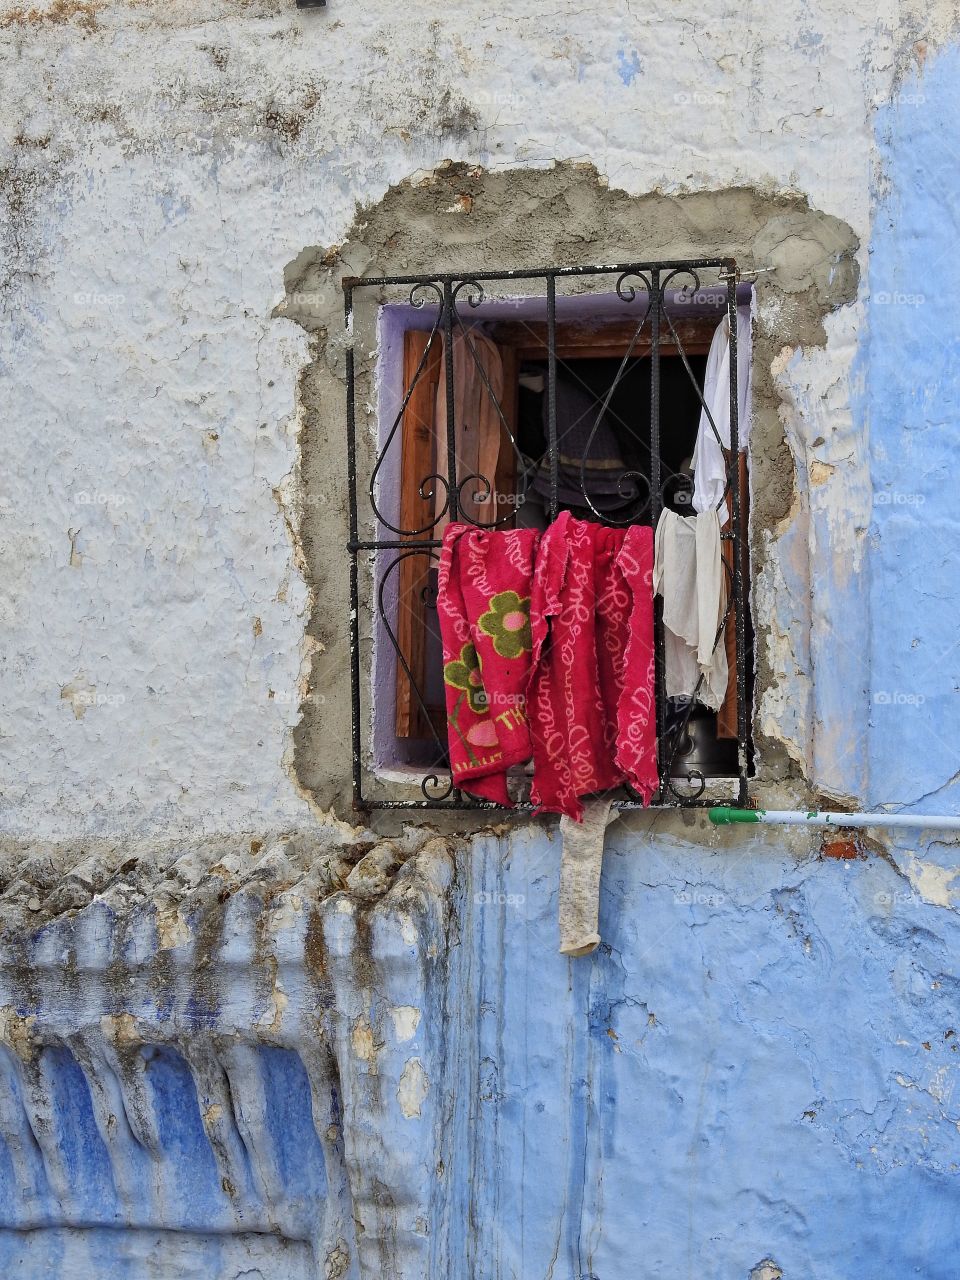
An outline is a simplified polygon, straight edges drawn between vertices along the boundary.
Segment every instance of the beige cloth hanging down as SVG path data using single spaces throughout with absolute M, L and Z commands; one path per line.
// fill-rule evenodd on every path
M 497 406 L 502 405 L 504 386 L 502 360 L 496 344 L 476 329 L 458 330 L 453 335 L 454 418 L 455 431 L 458 498 L 461 516 L 481 524 L 490 524 L 505 513 L 497 505 L 495 483 L 501 443 L 502 419 Z M 435 412 L 435 471 L 447 478 L 447 398 L 445 358 L 441 366 Z M 446 495 L 442 485 L 438 484 L 434 505 L 435 518 L 443 508 Z M 438 521 L 432 536 L 440 539 L 450 518 L 447 511 Z M 490 494 L 480 481 L 463 483 L 470 476 L 483 476 L 490 484 Z
M 565 814 L 561 817 L 559 826 L 562 842 L 559 900 L 560 953 L 574 957 L 589 955 L 597 948 L 601 940 L 599 933 L 599 896 L 605 831 L 608 824 L 616 815 L 611 813 L 612 797 L 609 793 L 585 801 L 582 821 L 578 822 Z

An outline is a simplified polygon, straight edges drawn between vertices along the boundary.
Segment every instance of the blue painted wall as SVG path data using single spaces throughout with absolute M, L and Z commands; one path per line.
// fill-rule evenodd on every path
M 21 997 L 36 1039 L 88 1020 L 77 1043 L 39 1052 L 39 1074 L 6 1048 L 0 1056 L 0 1273 L 39 1277 L 238 1276 L 444 1278 L 745 1280 L 781 1274 L 802 1280 L 954 1280 L 960 1233 L 960 916 L 915 893 L 893 859 L 824 860 L 763 830 L 682 829 L 650 838 L 645 817 L 629 817 L 609 830 L 601 904 L 602 947 L 588 960 L 557 955 L 558 842 L 553 828 L 526 822 L 512 835 L 482 837 L 461 848 L 454 877 L 447 853 L 423 851 L 405 865 L 388 894 L 368 902 L 339 893 L 323 901 L 324 960 L 311 979 L 286 969 L 289 1019 L 266 1031 L 291 1046 L 237 1044 L 236 1022 L 259 1034 L 248 1010 L 216 1011 L 205 1029 L 229 1079 L 224 1093 L 201 1061 L 189 981 L 172 980 L 165 1045 L 128 1045 L 108 1117 L 95 1114 L 92 1088 L 114 1082 L 99 1002 L 112 997 L 109 926 L 103 915 L 84 949 L 88 1012 L 58 1006 L 56 967 L 34 970 L 35 991 Z M 281 946 L 258 924 L 263 956 L 305 947 L 303 918 Z M 76 1055 L 85 1041 L 99 1056 L 100 1068 L 81 1072 Z M 83 916 L 57 929 L 64 947 L 82 930 Z M 146 952 L 134 996 L 154 981 Z M 151 1035 L 150 1009 L 142 1004 L 138 1034 Z M 240 989 L 231 969 L 222 969 L 224 993 Z M 404 1089 L 416 1062 L 421 1090 Z M 121 1132 L 126 1120 L 141 1126 L 134 1140 Z
M 960 750 L 960 522 L 956 478 L 960 454 L 960 278 L 957 131 L 960 120 L 960 53 L 948 48 L 902 85 L 897 100 L 876 115 L 883 194 L 875 209 L 869 276 L 868 327 L 860 358 L 865 390 L 860 410 L 869 419 L 874 506 L 870 543 L 872 707 L 870 745 L 870 802 L 916 805 L 922 812 L 950 812 L 958 803 L 950 792 Z
M 637 1275 L 745 1280 L 768 1257 L 797 1279 L 954 1280 L 960 1233 L 960 977 L 960 918 L 905 890 L 902 876 L 881 858 L 852 863 L 797 857 L 764 832 L 739 837 L 718 848 L 685 839 L 645 839 L 619 823 L 608 835 L 601 915 L 602 947 L 592 960 L 564 961 L 557 956 L 556 877 L 559 845 L 533 832 L 516 838 L 505 861 L 492 854 L 477 871 L 480 902 L 468 901 L 465 938 L 473 938 L 478 1078 L 456 1144 L 484 1152 L 473 1164 L 479 1234 L 464 1233 L 476 1276 L 544 1277 L 558 1275 L 618 1280 Z

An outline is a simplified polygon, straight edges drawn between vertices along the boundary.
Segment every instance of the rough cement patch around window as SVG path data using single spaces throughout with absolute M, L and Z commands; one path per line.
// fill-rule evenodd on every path
M 20 6 L 0 16 L 0 29 L 15 26 L 30 26 L 74 24 L 88 34 L 98 29 L 97 13 L 104 8 L 105 0 L 54 0 L 47 6 Z
M 344 276 L 470 271 L 482 268 L 533 268 L 559 264 L 734 255 L 743 269 L 770 268 L 757 281 L 751 450 L 752 524 L 751 541 L 755 575 L 762 573 L 770 541 L 765 535 L 790 519 L 796 500 L 795 464 L 780 418 L 781 395 L 772 370 L 781 353 L 826 346 L 825 316 L 856 299 L 859 276 L 856 234 L 841 220 L 810 208 L 804 197 L 735 187 L 708 193 L 631 195 L 608 187 L 592 165 L 560 165 L 547 169 L 492 172 L 450 163 L 391 188 L 378 205 L 360 210 L 342 245 L 304 248 L 290 263 L 285 274 L 286 298 L 276 312 L 296 321 L 311 334 L 313 360 L 300 376 L 301 449 L 296 528 L 314 604 L 309 630 L 315 648 L 308 688 L 326 701 L 307 701 L 295 733 L 292 765 L 298 784 L 324 804 L 350 804 L 349 755 L 350 728 L 348 619 L 343 304 L 340 283 Z M 355 348 L 359 451 L 373 446 L 376 432 L 375 403 L 376 352 L 366 340 Z M 766 725 L 760 753 L 777 776 L 794 768 L 776 742 L 775 726 Z M 764 618 L 758 618 L 757 689 L 770 681 Z M 371 622 L 364 616 L 360 633 L 368 636 Z

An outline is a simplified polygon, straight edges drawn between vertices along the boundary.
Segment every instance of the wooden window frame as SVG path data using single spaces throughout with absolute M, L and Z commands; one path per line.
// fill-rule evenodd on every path
M 437 562 L 427 554 L 410 554 L 398 567 L 397 644 L 407 664 L 397 661 L 395 733 L 400 740 L 429 737 L 428 717 L 441 739 L 446 731 L 445 708 L 427 705 L 426 714 L 415 691 L 427 689 L 427 635 L 431 570 Z M 434 471 L 434 457 L 445 457 L 446 440 L 436 446 L 434 408 L 443 365 L 442 344 L 435 342 L 408 400 L 401 425 L 400 528 L 420 529 L 433 520 L 433 498 L 420 492 L 423 479 Z M 602 358 L 649 358 L 652 343 L 646 334 L 636 341 L 636 322 L 598 318 L 556 323 L 555 350 L 557 361 Z M 485 324 L 484 332 L 500 347 L 504 377 L 503 415 L 510 430 L 516 436 L 520 363 L 548 358 L 547 324 L 540 322 L 492 321 Z M 707 355 L 718 323 L 716 313 L 674 318 L 674 328 L 685 355 Z M 409 328 L 403 335 L 403 386 L 410 387 L 429 341 L 429 332 Z M 496 478 L 496 492 L 508 493 L 515 482 L 513 453 L 505 436 Z M 660 337 L 660 358 L 678 358 L 677 341 L 669 330 Z

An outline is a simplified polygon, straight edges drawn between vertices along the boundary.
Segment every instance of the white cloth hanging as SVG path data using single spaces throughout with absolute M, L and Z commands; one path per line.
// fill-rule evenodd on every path
M 728 661 L 722 635 L 717 641 L 717 632 L 726 607 L 726 591 L 721 557 L 720 518 L 715 507 L 687 518 L 665 508 L 658 522 L 655 538 L 654 593 L 662 595 L 665 650 L 665 680 L 667 697 L 691 696 L 701 680 L 696 699 L 712 710 L 717 711 L 724 701 L 728 680 Z
M 702 512 L 718 507 L 723 498 L 727 480 L 727 467 L 722 450 L 731 448 L 730 401 L 730 362 L 729 317 L 725 314 L 714 334 L 708 356 L 704 384 L 704 400 L 712 415 L 716 430 L 715 434 L 706 410 L 702 408 L 693 459 L 694 481 L 693 506 L 695 511 Z M 750 402 L 752 375 L 750 314 L 748 307 L 739 307 L 737 314 L 738 445 L 741 450 L 746 447 L 750 430 Z

